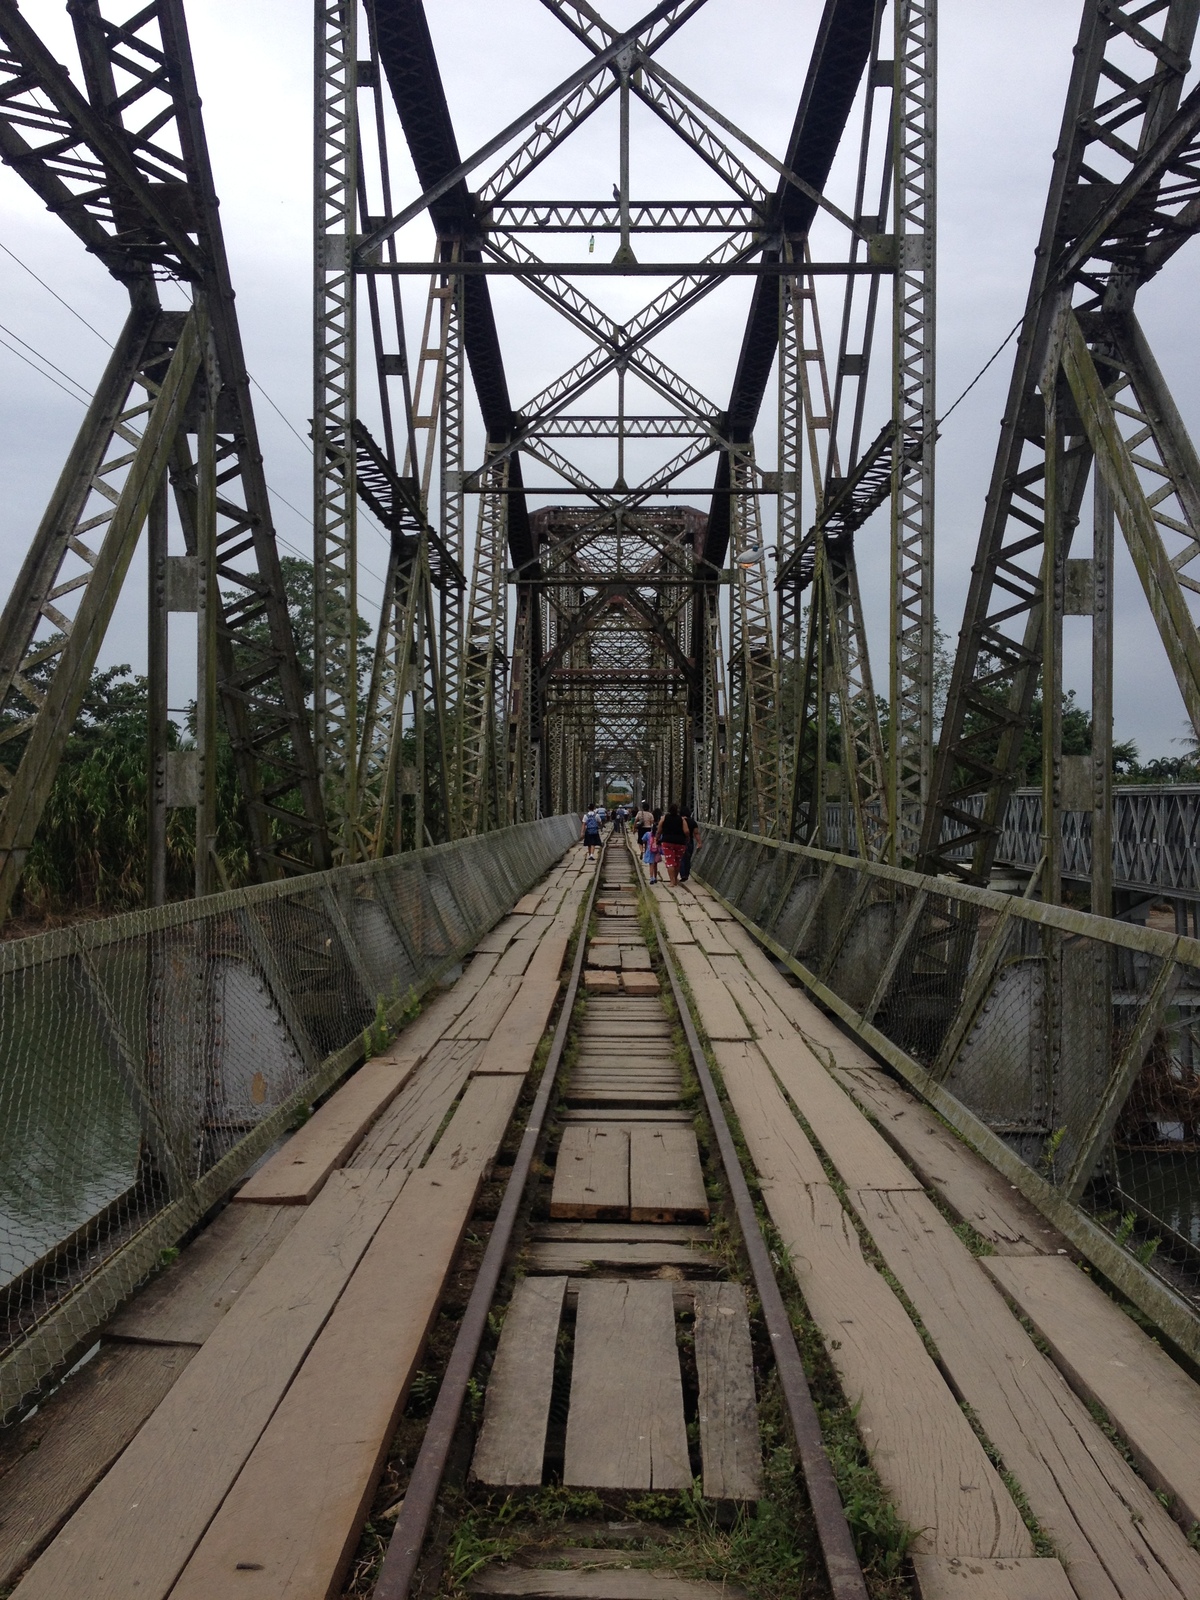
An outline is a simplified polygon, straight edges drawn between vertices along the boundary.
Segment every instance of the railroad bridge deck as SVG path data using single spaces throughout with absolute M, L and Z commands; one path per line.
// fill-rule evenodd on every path
M 454 1418 L 473 1484 L 519 1496 L 553 1483 L 620 1496 L 696 1491 L 715 1506 L 751 1505 L 763 1493 L 758 1403 L 771 1376 L 763 1285 L 746 1277 L 731 1198 L 747 1177 L 775 1234 L 779 1269 L 820 1336 L 884 1494 L 912 1533 L 910 1583 L 925 1600 L 1148 1600 L 1200 1595 L 1200 1555 L 1185 1533 L 1200 1516 L 1200 1388 L 1099 1283 L 1046 1218 L 799 988 L 703 884 L 641 886 L 632 854 L 616 839 L 597 874 L 576 847 L 481 940 L 464 971 L 262 1162 L 168 1268 L 156 1274 L 108 1323 L 95 1354 L 8 1438 L 0 1482 L 0 1579 L 22 1600 L 208 1600 L 360 1594 L 382 1531 L 397 1526 L 374 1593 L 390 1595 L 421 1463 L 412 1393 L 435 1380 L 470 1286 L 486 1273 L 481 1240 L 500 1229 L 506 1189 L 528 1190 L 508 1236 L 489 1337 L 474 1369 L 484 1403 Z M 471 1577 L 474 1592 L 621 1600 L 695 1600 L 724 1586 L 656 1571 L 655 1545 L 602 1518 L 563 1539 L 531 1538 Z M 743 1175 L 721 1170 L 719 1126 L 739 1135 Z M 832 1561 L 833 1593 L 867 1592 Z M 709 1065 L 717 1068 L 718 1098 L 698 1093 Z M 827 1592 L 818 1573 L 800 1592 Z

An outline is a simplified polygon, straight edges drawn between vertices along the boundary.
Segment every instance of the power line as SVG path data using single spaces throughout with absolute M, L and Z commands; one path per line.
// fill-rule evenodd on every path
M 77 319 L 111 349 L 113 345 L 111 341 L 93 325 L 74 307 L 41 278 L 31 267 L 6 245 L 0 242 L 0 248 L 36 281 Z
M 46 371 L 13 345 L 9 344 L 6 339 L 0 337 L 0 344 L 32 368 L 37 373 L 47 379 L 78 403 L 85 405 L 88 403 L 86 398 L 76 393 Z M 63 377 L 68 377 L 68 382 L 76 382 L 64 373 Z

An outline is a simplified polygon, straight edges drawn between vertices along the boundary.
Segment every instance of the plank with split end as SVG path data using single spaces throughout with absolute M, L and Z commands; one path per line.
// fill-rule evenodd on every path
M 521 986 L 521 977 L 492 973 L 462 1014 L 446 1029 L 446 1038 L 451 1039 L 482 1041 L 489 1039 Z
M 935 1190 L 954 1214 L 971 1225 L 1001 1256 L 1051 1254 L 1065 1246 L 1065 1239 L 991 1165 L 954 1134 L 926 1105 L 879 1070 L 854 1067 L 833 1069 L 833 1076 L 876 1120 L 884 1137 L 905 1157 L 928 1188 Z
M 715 922 L 702 911 L 686 908 L 683 913 L 695 941 L 701 950 L 710 955 L 730 956 L 734 954 L 733 948 Z
M 699 1392 L 699 1424 L 705 1496 L 715 1499 L 756 1501 L 761 1492 L 761 1446 L 756 1405 L 752 1347 L 745 1292 L 741 1285 L 723 1282 L 695 1286 L 695 1353 Z
M 524 1074 L 528 1072 L 539 1043 L 545 1032 L 560 991 L 558 976 L 536 977 L 529 973 L 484 1048 L 478 1070 L 485 1073 Z
M 731 1042 L 715 1042 L 714 1052 L 726 1089 L 755 1167 L 762 1180 L 781 1183 L 822 1184 L 828 1180 L 816 1151 L 795 1118 L 756 1045 Z
M 287 1237 L 301 1214 L 298 1208 L 244 1207 L 229 1205 L 183 1251 L 172 1266 L 157 1275 L 133 1297 L 105 1330 L 106 1337 L 165 1344 L 199 1345 L 204 1342 L 241 1293 Z
M 1075 1600 L 1075 1593 L 1061 1564 L 1054 1558 L 1025 1558 L 988 1561 L 973 1557 L 944 1557 L 918 1554 L 914 1559 L 914 1568 L 921 1600 Z
M 475 1201 L 488 1153 L 480 1151 L 475 1161 L 455 1167 L 433 1160 L 411 1179 L 377 1233 L 327 1323 L 171 1593 L 173 1600 L 209 1600 L 234 1593 L 249 1600 L 317 1600 L 335 1592 L 355 1545 L 391 1435 L 421 1355 L 453 1260 Z
M 581 1275 L 595 1268 L 626 1271 L 664 1267 L 681 1268 L 694 1272 L 714 1269 L 718 1264 L 710 1252 L 689 1244 L 669 1241 L 550 1241 L 532 1243 L 527 1254 L 529 1271 Z
M 163 1600 L 237 1476 L 397 1194 L 402 1178 L 344 1169 L 336 1172 L 216 1328 L 117 1461 L 62 1529 L 19 1586 L 21 1600 L 111 1600 L 135 1593 L 139 1600 Z
M 981 1267 L 927 1197 L 906 1192 L 853 1191 L 851 1201 L 932 1338 L 949 1378 L 1023 1490 L 1033 1514 L 1054 1544 L 1081 1599 L 1121 1596 L 1123 1600 L 1180 1600 L 1200 1593 L 1200 1559 L 1149 1488 L 1116 1451 L 1050 1361 L 1041 1355 Z
M 492 972 L 498 959 L 498 953 L 481 953 L 474 956 L 456 983 L 449 989 L 437 994 L 377 1059 L 399 1065 L 419 1066 L 444 1036 L 449 1028 L 471 1003 Z
M 701 1025 L 712 1041 L 749 1039 L 751 1035 L 749 1027 L 733 1000 L 717 978 L 711 965 L 698 947 L 684 945 L 676 951 L 676 959 L 690 988 L 692 1000 L 699 1015 Z
M 487 1383 L 483 1422 L 472 1465 L 473 1476 L 485 1484 L 499 1486 L 537 1486 L 541 1484 L 558 1332 L 567 1282 L 566 1276 L 525 1278 L 517 1285 L 505 1316 L 494 1364 Z
M 824 1182 L 806 1185 L 792 1181 L 763 1183 L 763 1199 L 785 1247 L 810 1313 L 820 1330 L 848 1401 L 857 1407 L 857 1424 L 865 1447 L 901 1519 L 918 1532 L 914 1549 L 940 1555 L 1033 1556 L 1032 1541 L 1012 1500 L 906 1312 L 881 1275 L 865 1261 L 856 1230 L 831 1187 Z
M 716 976 L 748 1021 L 755 1036 L 761 1038 L 768 1035 L 777 1034 L 801 1043 L 794 1027 L 761 986 L 755 982 L 738 956 L 732 953 L 726 954 L 713 953 L 708 958 Z
M 484 1044 L 471 1041 L 445 1040 L 436 1047 L 358 1147 L 346 1165 L 350 1169 L 371 1168 L 401 1171 L 413 1169 L 423 1160 L 436 1133 L 482 1055 Z
M 172 1387 L 194 1355 L 194 1345 L 103 1344 L 98 1354 L 39 1408 L 39 1415 L 13 1429 L 12 1450 L 27 1449 L 0 1481 L 0 1588 L 5 1588 L 25 1565 L 45 1546 L 115 1460 Z
M 499 956 L 508 946 L 511 941 L 525 925 L 528 919 L 527 915 L 510 914 L 494 927 L 476 946 L 476 955 L 488 953 Z
M 709 1209 L 700 1162 L 696 1134 L 692 1128 L 635 1128 L 630 1128 L 629 1177 L 629 1215 L 632 1222 L 687 1222 L 708 1220 Z
M 537 912 L 541 900 L 545 891 L 542 887 L 525 894 L 518 900 L 513 908 L 513 915 L 529 915 Z
M 467 1168 L 487 1174 L 504 1137 L 521 1092 L 522 1084 L 514 1077 L 476 1077 L 469 1083 L 455 1111 L 422 1170 L 434 1174 Z
M 575 1124 L 565 1128 L 560 1142 L 550 1203 L 550 1216 L 557 1218 L 621 1220 L 629 1217 L 630 1178 L 629 1169 L 629 1134 L 624 1126 Z
M 793 1031 L 787 1040 L 773 1034 L 759 1038 L 757 1045 L 845 1184 L 851 1187 L 922 1190 L 921 1181 L 904 1163 Z
M 1070 1260 L 1058 1257 L 985 1258 L 984 1268 L 1050 1347 L 1054 1361 L 1078 1395 L 1103 1407 L 1129 1446 L 1148 1480 L 1176 1501 L 1179 1518 L 1188 1526 L 1200 1520 L 1200 1387 L 1118 1305 Z
M 499 959 L 495 969 L 496 977 L 524 975 L 536 948 L 535 942 L 525 938 L 516 938 Z
M 482 1595 L 524 1596 L 534 1600 L 745 1600 L 745 1591 L 723 1582 L 658 1577 L 651 1573 L 633 1569 L 600 1571 L 558 1570 L 498 1566 L 487 1569 L 469 1582 L 469 1592 Z
M 237 1202 L 264 1204 L 307 1204 L 325 1182 L 331 1171 L 340 1166 L 399 1092 L 414 1069 L 410 1064 L 398 1065 L 374 1059 L 364 1064 L 236 1193 Z
M 671 1285 L 660 1281 L 584 1281 L 579 1291 L 563 1482 L 569 1485 L 621 1489 L 683 1489 L 691 1483 Z
M 696 1224 L 660 1225 L 613 1222 L 555 1221 L 537 1225 L 532 1233 L 535 1241 L 570 1241 L 656 1243 L 664 1240 L 677 1243 L 703 1242 L 711 1238 L 709 1228 Z

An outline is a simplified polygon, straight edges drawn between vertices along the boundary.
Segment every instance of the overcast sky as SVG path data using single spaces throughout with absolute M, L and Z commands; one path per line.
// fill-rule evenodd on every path
M 255 400 L 282 548 L 311 554 L 311 460 L 304 442 L 311 412 L 311 20 L 303 0 L 191 0 L 188 17 L 248 364 L 263 392 Z M 1025 296 L 1080 12 L 1079 0 L 944 0 L 940 27 L 939 411 L 971 381 L 1019 317 Z M 79 394 L 93 387 L 127 308 L 123 292 L 9 169 L 0 169 L 0 339 L 55 365 L 69 394 L 0 345 L 0 588 L 9 588 L 84 410 Z M 820 0 L 713 0 L 661 53 L 665 64 L 767 147 L 781 153 L 795 114 Z M 535 0 L 425 0 L 461 149 L 468 153 L 581 63 L 583 47 Z M 1011 345 L 946 423 L 937 461 L 937 613 L 952 641 L 957 633 L 1011 366 Z M 1143 756 L 1177 753 L 1185 714 L 1131 566 L 1122 553 L 1118 581 L 1116 672 L 1117 738 L 1135 738 Z M 511 394 L 518 407 L 588 348 L 587 341 L 515 283 L 492 280 Z M 1200 410 L 1200 320 L 1194 311 L 1194 243 L 1139 298 L 1139 313 L 1187 420 Z M 750 289 L 735 279 L 679 322 L 655 348 L 720 408 L 727 397 Z M 519 191 L 536 198 L 607 198 L 618 175 L 615 103 L 601 111 Z M 722 188 L 667 131 L 634 103 L 631 186 L 634 198 L 717 197 Z M 887 525 L 871 525 L 858 545 L 878 685 L 886 684 Z M 144 666 L 144 566 L 131 573 L 100 661 Z M 659 279 L 583 282 L 589 297 L 622 319 L 657 292 Z M 62 0 L 24 0 L 23 13 L 75 69 Z M 383 537 L 368 524 L 361 535 L 363 609 L 370 615 L 386 557 Z M 1088 700 L 1087 622 L 1067 619 L 1068 678 Z M 761 464 L 775 464 L 773 383 L 757 441 Z M 392 150 L 398 202 L 416 193 L 401 138 Z M 853 178 L 853 150 L 845 150 L 829 192 L 848 206 Z M 433 235 L 419 222 L 402 235 L 404 255 L 428 257 Z M 638 237 L 641 258 L 677 259 L 680 242 Z M 611 0 L 604 14 L 625 26 L 646 9 L 645 0 Z M 813 234 L 816 256 L 843 253 L 835 225 Z M 409 337 L 419 333 L 424 286 L 408 287 Z M 172 683 L 173 706 L 191 693 L 185 647 Z M 611 452 L 576 457 L 603 479 L 616 471 Z M 587 252 L 587 240 L 543 241 L 543 254 Z M 703 508 L 712 461 L 689 475 Z M 873 394 L 868 438 L 885 418 L 886 396 Z M 552 482 L 548 469 L 528 463 L 527 482 Z M 666 456 L 632 456 L 628 476 Z M 662 409 L 630 389 L 629 409 Z M 477 460 L 482 437 L 472 425 L 467 457 Z M 173 641 L 186 647 L 185 622 L 175 620 Z

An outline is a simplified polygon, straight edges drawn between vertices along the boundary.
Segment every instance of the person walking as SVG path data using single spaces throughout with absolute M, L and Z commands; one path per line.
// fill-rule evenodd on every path
M 658 864 L 661 857 L 661 848 L 657 834 L 657 826 L 662 813 L 657 807 L 650 815 L 650 825 L 644 837 L 643 860 L 648 869 L 648 882 L 653 885 L 658 883 Z
M 700 831 L 694 815 L 690 809 L 684 809 L 681 814 L 688 831 L 688 838 L 679 870 L 679 882 L 685 882 L 689 880 L 694 853 L 701 845 Z
M 689 825 L 681 814 L 679 804 L 672 802 L 656 827 L 656 835 L 667 869 L 669 881 L 673 885 L 679 881 L 679 871 L 690 835 Z
M 601 845 L 600 820 L 596 809 L 591 809 L 584 815 L 581 831 L 581 837 L 588 850 L 588 861 L 592 862 L 595 858 L 595 850 Z
M 646 834 L 654 827 L 655 816 L 649 807 L 648 801 L 643 799 L 641 806 L 637 812 L 634 819 L 639 847 L 639 851 L 644 847 Z

